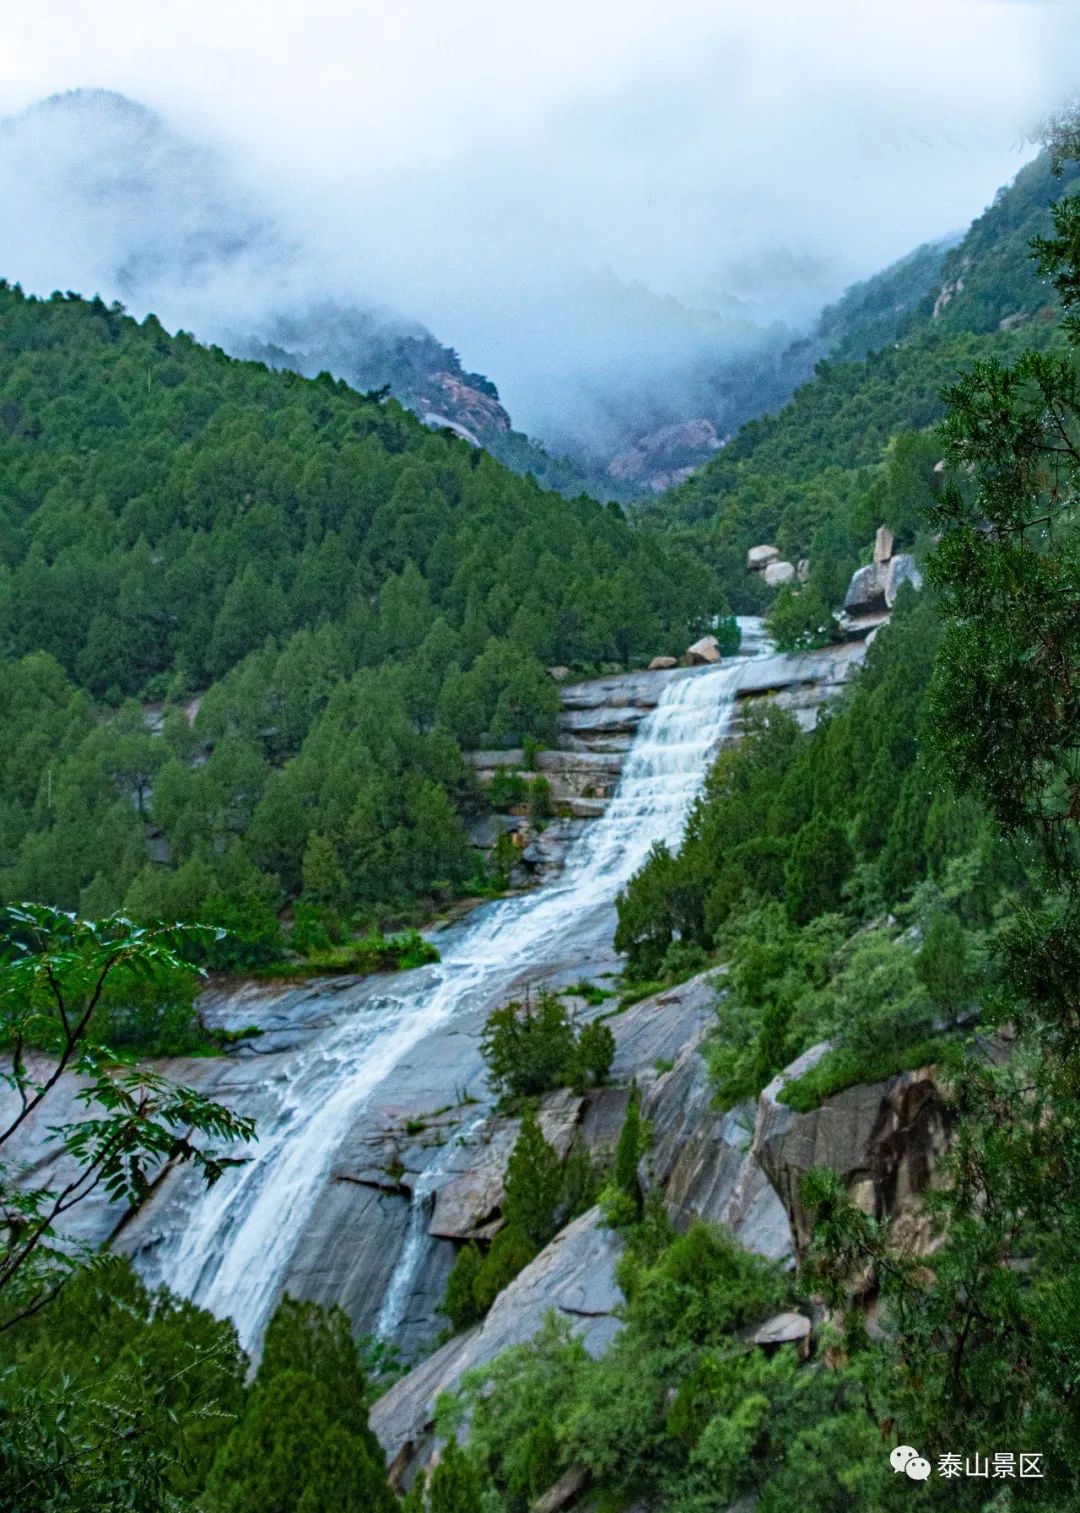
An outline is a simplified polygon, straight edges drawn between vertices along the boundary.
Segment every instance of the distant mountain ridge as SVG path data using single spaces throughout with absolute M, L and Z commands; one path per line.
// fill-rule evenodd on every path
M 620 339 L 635 356 L 625 373 L 574 371 L 575 353 L 566 352 L 565 420 L 542 442 L 517 431 L 492 379 L 473 371 L 423 323 L 339 288 L 310 250 L 212 148 L 187 140 L 147 107 L 108 90 L 78 90 L 51 98 L 0 124 L 0 190 L 9 212 L 0 241 L 0 275 L 43 293 L 78 285 L 216 342 L 230 353 L 312 377 L 325 370 L 362 392 L 385 389 L 432 427 L 446 427 L 513 469 L 571 497 L 584 492 L 628 504 L 681 483 L 710 461 L 748 421 L 780 409 L 811 376 L 819 359 L 860 359 L 896 340 L 953 266 L 956 240 L 929 244 L 845 293 L 802 338 L 780 324 L 762 327 L 734 300 L 720 310 L 695 310 L 609 272 L 582 272 L 574 297 L 587 297 L 592 348 Z M 955 321 L 973 297 L 971 284 L 946 324 Z M 957 264 L 952 283 L 965 279 Z

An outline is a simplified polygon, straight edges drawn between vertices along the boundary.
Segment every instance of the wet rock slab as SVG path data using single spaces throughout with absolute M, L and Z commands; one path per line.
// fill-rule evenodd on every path
M 622 1246 L 618 1235 L 604 1227 L 595 1208 L 568 1225 L 496 1299 L 483 1323 L 449 1341 L 400 1381 L 373 1405 L 369 1420 L 391 1464 L 421 1456 L 430 1442 L 435 1402 L 440 1393 L 456 1388 L 467 1371 L 485 1364 L 507 1349 L 533 1338 L 551 1309 L 564 1318 L 594 1356 L 602 1353 L 620 1327 L 614 1313 L 622 1299 L 613 1274 Z

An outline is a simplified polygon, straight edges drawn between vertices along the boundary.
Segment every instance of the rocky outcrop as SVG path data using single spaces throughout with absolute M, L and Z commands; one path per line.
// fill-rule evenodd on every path
M 757 546 L 750 548 L 747 554 L 747 571 L 761 572 L 770 564 L 779 559 L 780 555 L 779 551 L 775 546 L 768 544 L 762 544 Z
M 894 542 L 894 533 L 883 523 L 877 530 L 875 537 L 873 560 L 875 564 L 881 564 L 889 561 L 893 554 Z
M 682 481 L 722 446 L 713 423 L 705 418 L 668 426 L 639 439 L 633 447 L 615 456 L 608 466 L 608 475 L 622 483 L 647 485 L 652 491 L 660 491 Z
M 506 1169 L 521 1128 L 521 1119 L 493 1116 L 478 1131 L 458 1138 L 445 1168 L 452 1173 L 449 1181 L 438 1189 L 427 1232 L 438 1238 L 465 1241 L 471 1239 L 490 1239 L 500 1226 Z M 584 1100 L 564 1090 L 545 1097 L 540 1106 L 538 1120 L 542 1133 L 561 1159 L 565 1159 L 574 1140 Z
M 872 562 L 856 570 L 850 581 L 839 622 L 847 636 L 864 638 L 887 622 L 902 584 L 909 583 L 917 590 L 922 586 L 922 576 L 912 556 L 906 553 L 894 554 L 894 535 L 884 523 L 876 532 Z
M 700 1047 L 709 1026 L 708 1022 L 694 1038 L 686 1042 L 672 1066 L 647 1089 L 643 1108 L 654 1132 L 649 1161 L 649 1180 L 663 1189 L 669 1213 L 678 1227 L 684 1227 L 694 1218 L 725 1224 L 747 1249 L 779 1260 L 789 1256 L 793 1247 L 785 1208 L 750 1151 L 756 1111 L 752 1101 L 724 1113 L 713 1108 L 713 1091 Z
M 617 1234 L 603 1226 L 598 1209 L 592 1209 L 567 1226 L 496 1299 L 483 1323 L 447 1342 L 374 1403 L 369 1420 L 384 1449 L 392 1474 L 400 1483 L 414 1465 L 426 1463 L 433 1447 L 434 1406 L 439 1394 L 457 1388 L 466 1372 L 489 1362 L 504 1350 L 533 1338 L 550 1310 L 566 1320 L 591 1354 L 600 1355 L 620 1327 L 614 1314 L 622 1299 L 613 1274 L 622 1246 Z
M 672 656 L 662 656 L 655 657 L 648 663 L 648 671 L 668 670 L 678 666 L 678 659 Z
M 884 597 L 886 606 L 891 609 L 895 603 L 901 586 L 907 582 L 916 590 L 921 589 L 923 580 L 912 556 L 908 554 L 900 554 L 890 559 L 886 568 L 884 588 Z
M 891 1243 L 910 1254 L 925 1254 L 934 1244 L 922 1196 L 933 1178 L 936 1161 L 948 1143 L 949 1123 L 944 1094 L 932 1066 L 896 1075 L 884 1082 L 848 1088 L 825 1101 L 818 1109 L 800 1115 L 778 1099 L 783 1086 L 814 1065 L 830 1048 L 824 1044 L 812 1048 L 774 1079 L 761 1093 L 751 1151 L 781 1200 L 789 1217 L 797 1255 L 804 1254 L 811 1240 L 811 1218 L 802 1200 L 801 1180 L 813 1166 L 827 1166 L 840 1175 L 853 1201 L 866 1212 L 888 1224 Z

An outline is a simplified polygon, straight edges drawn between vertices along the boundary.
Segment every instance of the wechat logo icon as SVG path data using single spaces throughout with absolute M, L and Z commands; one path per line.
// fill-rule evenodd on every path
M 895 1473 L 905 1472 L 908 1477 L 915 1481 L 924 1481 L 931 1475 L 931 1463 L 921 1456 L 915 1448 L 904 1444 L 893 1449 L 890 1455 L 890 1463 Z

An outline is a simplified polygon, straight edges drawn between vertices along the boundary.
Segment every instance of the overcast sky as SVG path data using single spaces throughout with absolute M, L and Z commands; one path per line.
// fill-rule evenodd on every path
M 82 86 L 110 87 L 152 106 L 186 133 L 220 144 L 365 292 L 418 317 L 505 383 L 512 350 L 543 342 L 553 296 L 577 268 L 605 269 L 697 306 L 720 305 L 727 293 L 754 300 L 761 316 L 799 319 L 854 278 L 872 272 L 924 240 L 965 226 L 1030 154 L 1029 132 L 1080 80 L 1080 6 L 875 0 L 821 5 L 795 0 L 552 0 L 526 6 L 518 0 L 187 0 L 183 5 L 141 0 L 51 0 L 42 6 L 8 6 L 0 39 L 0 115 L 18 111 L 51 92 Z

